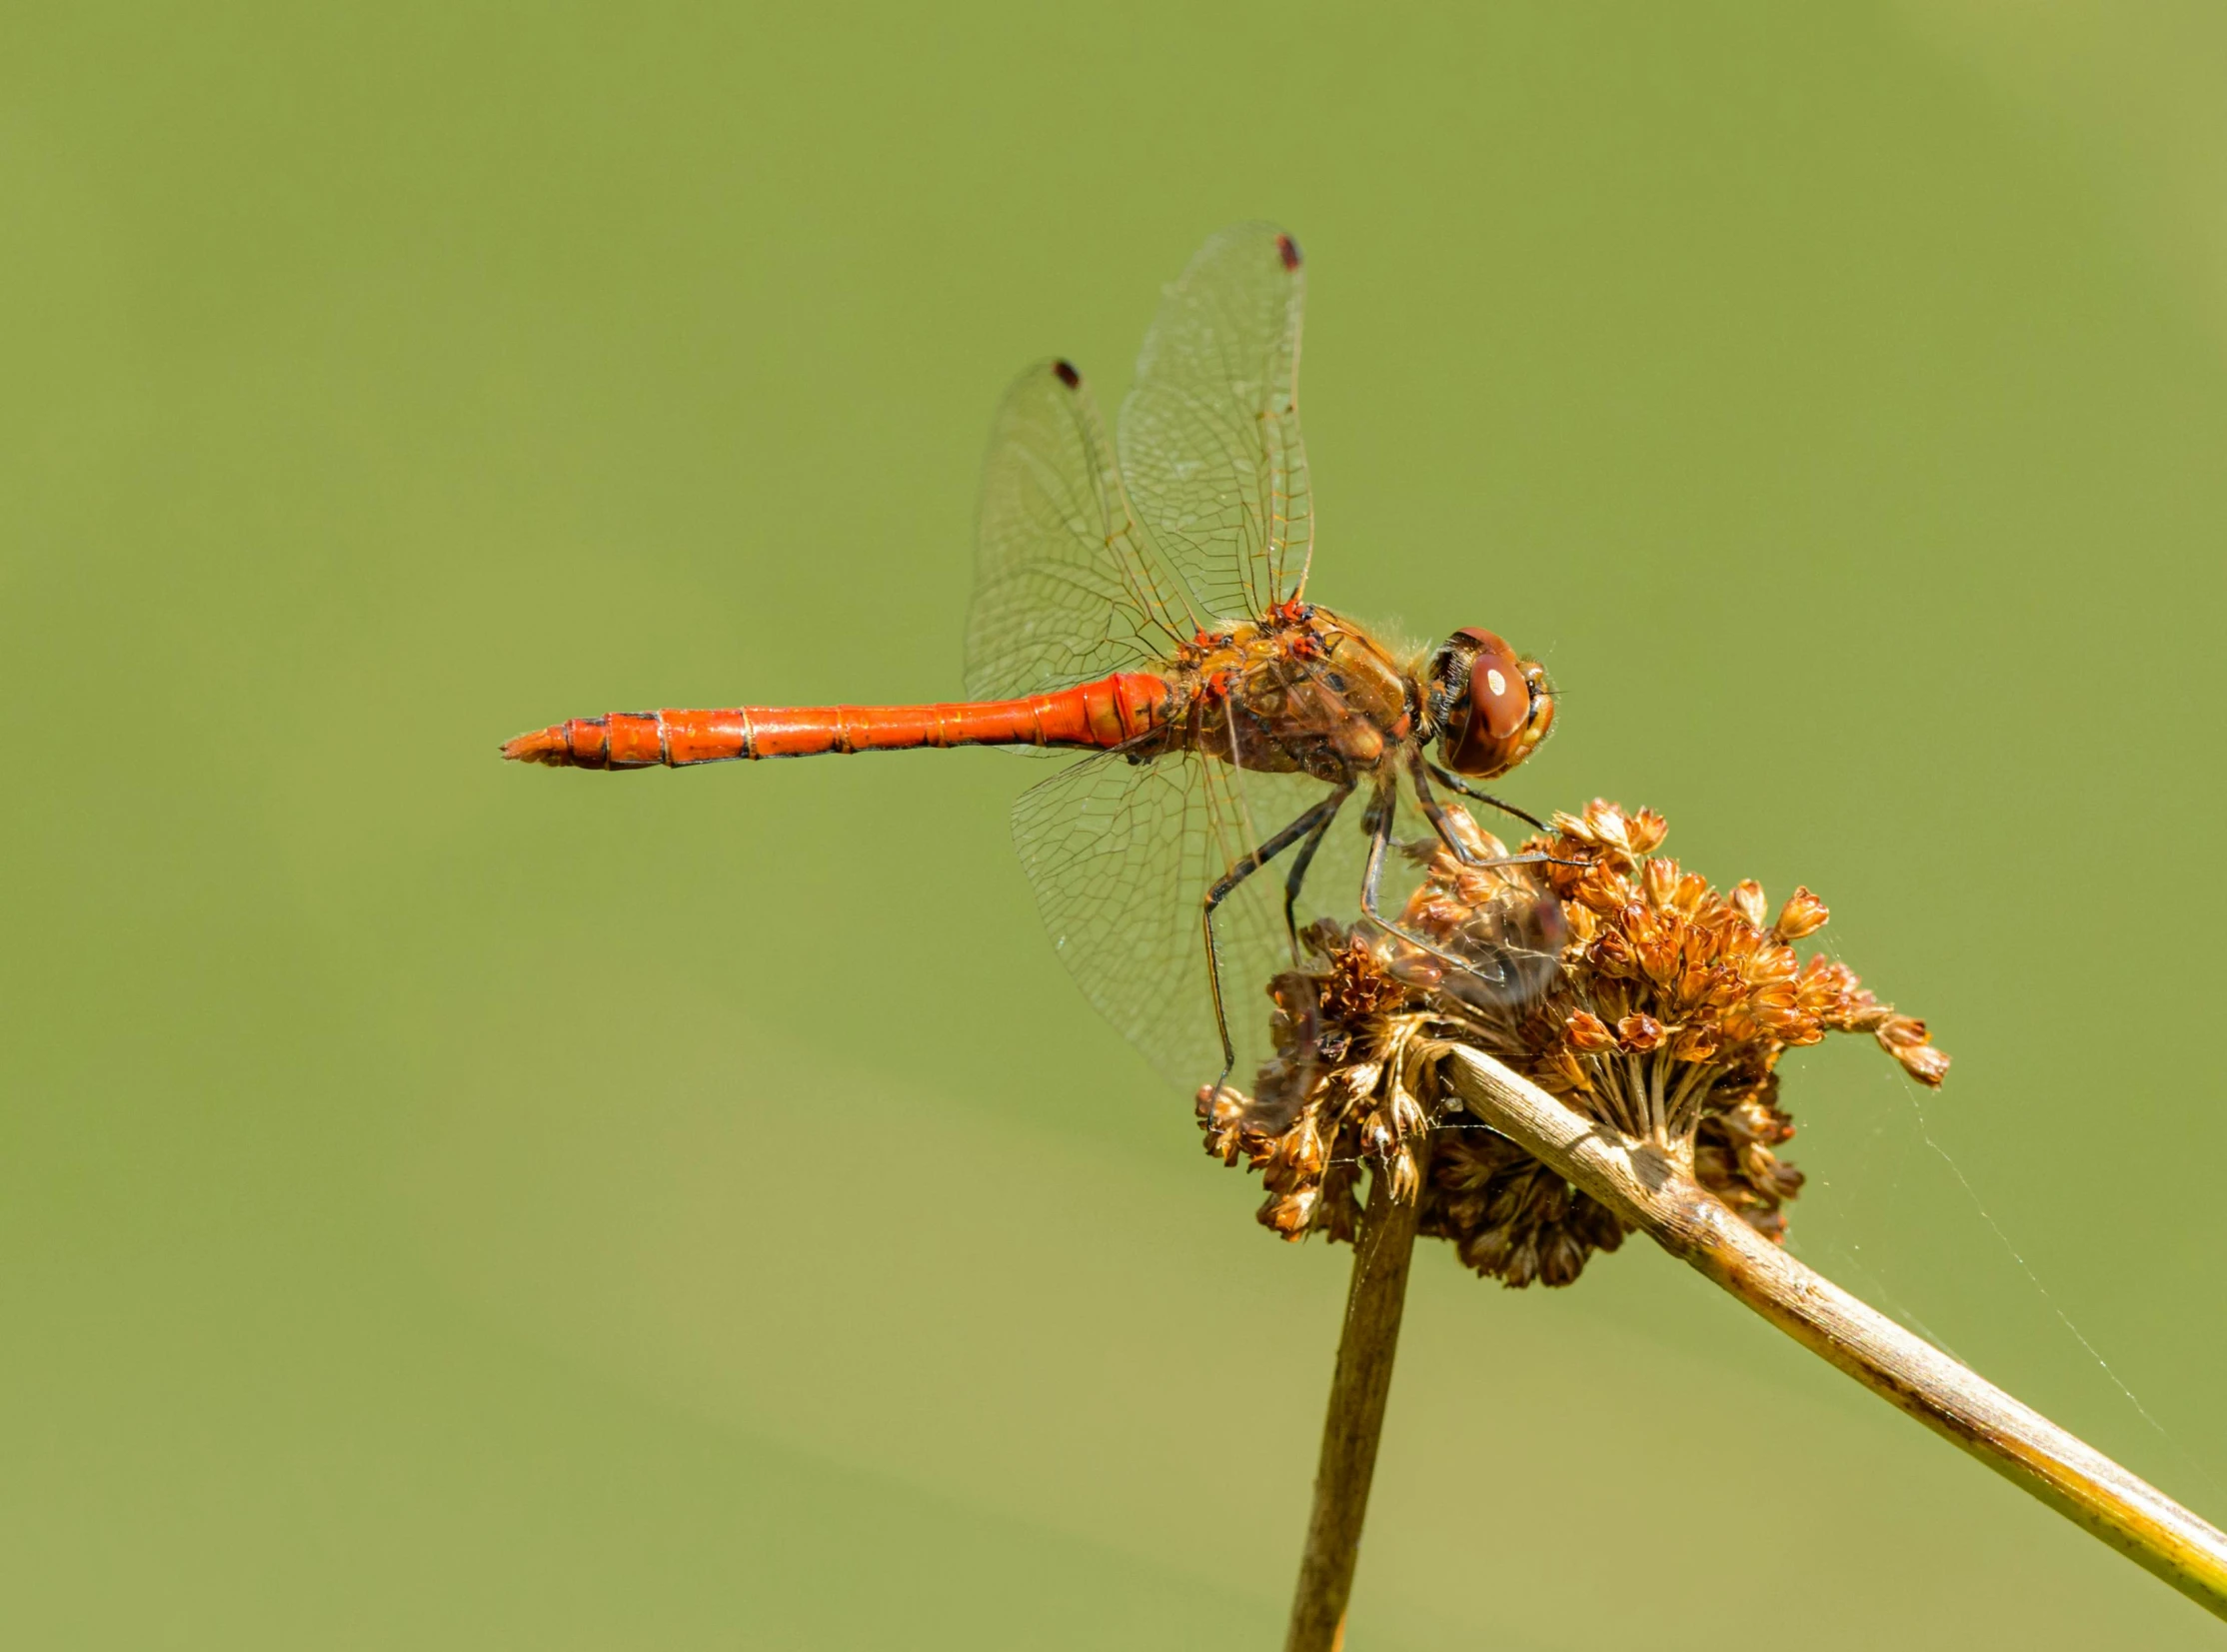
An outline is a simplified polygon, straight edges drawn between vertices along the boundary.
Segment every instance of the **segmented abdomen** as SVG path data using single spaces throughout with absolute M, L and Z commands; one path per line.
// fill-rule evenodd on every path
M 513 740 L 503 747 L 503 756 L 514 761 L 595 769 L 675 768 L 715 762 L 935 747 L 994 745 L 1111 749 L 1162 726 L 1171 692 L 1165 680 L 1146 673 L 1120 673 L 1057 693 L 1020 700 L 893 707 L 744 708 L 623 713 L 569 721 Z

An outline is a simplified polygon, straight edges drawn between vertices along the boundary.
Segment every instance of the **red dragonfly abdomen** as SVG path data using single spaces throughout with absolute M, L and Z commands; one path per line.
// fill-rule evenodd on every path
M 623 713 L 565 722 L 506 743 L 502 756 L 515 761 L 596 769 L 628 769 L 828 754 L 981 745 L 1111 749 L 1162 726 L 1172 692 L 1166 681 L 1149 673 L 1121 673 L 1056 693 L 1019 700 L 893 707 L 744 708 Z

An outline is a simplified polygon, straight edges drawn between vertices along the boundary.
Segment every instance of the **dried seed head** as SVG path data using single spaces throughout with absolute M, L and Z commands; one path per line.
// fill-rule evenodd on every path
M 1776 1155 L 1795 1129 L 1779 1102 L 1779 1055 L 1831 1032 L 1868 1032 L 1918 1082 L 1937 1086 L 1949 1064 L 1921 1021 L 1880 1002 L 1844 963 L 1818 955 L 1803 960 L 1792 945 L 1825 924 L 1825 903 L 1800 887 L 1769 923 L 1762 886 L 1748 879 L 1723 892 L 1654 851 L 1668 832 L 1662 816 L 1597 800 L 1517 847 L 1547 859 L 1511 866 L 1472 866 L 1433 839 L 1406 851 L 1422 880 L 1401 914 L 1439 950 L 1476 960 L 1468 971 L 1374 927 L 1315 922 L 1301 938 L 1311 962 L 1270 982 L 1276 1054 L 1258 1073 L 1253 1093 L 1201 1090 L 1197 1110 L 1207 1152 L 1261 1172 L 1267 1195 L 1258 1218 L 1278 1234 L 1350 1241 L 1358 1229 L 1362 1169 L 1387 1176 L 1395 1197 L 1420 1199 L 1419 1231 L 1449 1239 L 1465 1263 L 1512 1286 L 1569 1283 L 1593 1251 L 1616 1249 L 1625 1232 L 1615 1216 L 1504 1138 L 1450 1111 L 1420 1050 L 1458 1040 L 1498 1057 L 1595 1121 L 1651 1141 L 1690 1164 L 1697 1178 L 1758 1231 L 1779 1239 L 1802 1173 Z M 1446 810 L 1450 834 L 1466 848 L 1501 849 L 1458 809 Z

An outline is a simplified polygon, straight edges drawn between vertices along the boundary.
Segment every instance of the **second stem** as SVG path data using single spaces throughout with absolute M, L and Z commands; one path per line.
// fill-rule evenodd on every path
M 1402 1202 L 1392 1196 L 1388 1171 L 1376 1167 L 1358 1235 L 1314 1489 L 1314 1498 L 1286 1640 L 1286 1652 L 1336 1652 L 1343 1642 L 1344 1621 L 1393 1366 L 1419 1210 L 1420 1196 Z M 1427 1140 L 1419 1151 L 1427 1163 Z

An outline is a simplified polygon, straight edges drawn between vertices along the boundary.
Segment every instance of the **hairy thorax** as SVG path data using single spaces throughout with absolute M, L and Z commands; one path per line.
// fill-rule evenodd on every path
M 1292 603 L 1271 611 L 1260 620 L 1201 635 L 1170 664 L 1183 708 L 1169 728 L 1175 743 L 1258 772 L 1303 772 L 1335 784 L 1377 767 L 1413 733 L 1415 700 L 1409 674 L 1384 654 L 1360 628 L 1323 609 Z

